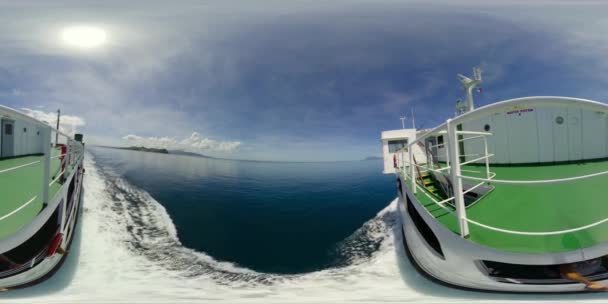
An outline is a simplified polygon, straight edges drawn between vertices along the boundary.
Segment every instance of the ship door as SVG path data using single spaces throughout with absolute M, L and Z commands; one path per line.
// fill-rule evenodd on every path
M 0 120 L 1 128 L 1 133 L 0 138 L 1 144 L 0 157 L 4 158 L 5 157 L 10 157 L 14 156 L 14 121 L 10 120 Z

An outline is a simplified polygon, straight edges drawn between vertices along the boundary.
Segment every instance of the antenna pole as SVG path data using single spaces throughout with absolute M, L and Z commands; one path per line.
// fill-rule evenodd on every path
M 402 123 L 402 129 L 405 129 L 405 121 L 406 117 L 404 116 L 400 118 L 400 119 Z
M 412 128 L 415 129 L 415 123 L 414 112 L 413 108 L 411 108 L 412 122 Z
M 59 132 L 60 116 L 60 109 L 58 109 L 57 112 L 57 116 L 56 131 L 57 129 L 56 133 L 55 142 L 55 146 L 57 146 L 58 142 L 58 137 L 59 135 L 58 130 Z

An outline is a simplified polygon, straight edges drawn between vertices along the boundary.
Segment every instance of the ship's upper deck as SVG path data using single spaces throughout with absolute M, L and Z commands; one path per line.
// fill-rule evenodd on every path
M 494 189 L 467 208 L 467 218 L 477 222 L 506 230 L 532 232 L 559 231 L 576 228 L 600 221 L 608 216 L 608 205 L 602 202 L 608 195 L 608 174 L 598 177 L 565 183 L 527 185 L 493 184 Z M 470 224 L 468 239 L 481 245 L 501 250 L 516 252 L 533 253 L 563 252 L 591 246 L 608 241 L 608 221 L 590 228 L 568 233 L 549 235 L 524 235 L 501 232 Z M 499 166 L 490 167 L 496 174 L 495 179 L 510 180 L 537 180 L 563 178 L 589 174 L 600 171 L 608 171 L 608 160 L 549 165 Z M 457 218 L 439 206 L 429 197 L 430 193 L 420 187 L 415 196 L 433 216 L 448 229 L 458 234 L 460 233 Z M 485 166 L 475 165 L 466 165 L 461 168 L 467 176 L 485 177 Z M 445 204 L 450 210 L 455 210 L 452 206 Z
M 477 244 L 504 251 L 527 253 L 557 253 L 581 249 L 608 242 L 608 205 L 603 202 L 608 192 L 608 105 L 592 101 L 573 98 L 547 96 L 518 98 L 485 106 L 455 117 L 419 136 L 398 153 L 394 162 L 407 186 L 435 219 L 449 230 Z M 426 154 L 424 158 L 416 157 L 414 147 L 420 147 Z
M 0 205 L 0 240 L 14 233 L 32 221 L 43 208 L 42 196 L 43 170 L 43 156 L 41 155 L 11 158 L 0 160 L 0 190 L 2 203 Z M 53 148 L 51 151 L 51 158 L 49 183 L 53 182 L 49 188 L 49 197 L 52 199 L 62 186 L 60 178 L 54 181 L 60 172 L 61 159 L 57 156 L 61 155 L 61 150 Z

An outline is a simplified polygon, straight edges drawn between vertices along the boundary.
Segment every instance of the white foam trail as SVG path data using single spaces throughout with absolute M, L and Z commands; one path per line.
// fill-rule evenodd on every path
M 357 259 L 350 266 L 325 270 L 303 275 L 284 276 L 263 274 L 227 263 L 221 263 L 206 255 L 183 247 L 179 244 L 173 224 L 163 207 L 142 191 L 125 184 L 120 180 L 114 184 L 124 192 L 112 192 L 89 154 L 85 166 L 86 170 L 84 208 L 79 231 L 70 255 L 62 268 L 53 278 L 37 286 L 0 295 L 2 302 L 37 303 L 100 303 L 121 302 L 153 303 L 182 302 L 273 303 L 384 302 L 459 303 L 489 303 L 546 301 L 551 300 L 605 302 L 608 294 L 562 295 L 503 295 L 460 291 L 436 285 L 421 277 L 408 262 L 404 252 L 398 225 L 393 225 L 392 220 L 396 218 L 396 200 L 363 226 L 372 238 L 381 240 L 379 248 L 371 257 Z M 125 196 L 138 196 L 147 205 L 139 206 L 141 215 L 138 219 L 124 213 L 132 203 Z M 192 274 L 190 269 L 182 267 L 183 260 L 201 266 L 202 272 Z M 137 229 L 150 229 L 139 225 L 150 225 L 157 229 L 148 235 Z M 134 250 L 134 237 L 136 243 L 146 248 L 140 251 Z M 152 259 L 146 252 L 162 251 Z M 130 232 L 125 227 L 129 225 L 134 226 Z

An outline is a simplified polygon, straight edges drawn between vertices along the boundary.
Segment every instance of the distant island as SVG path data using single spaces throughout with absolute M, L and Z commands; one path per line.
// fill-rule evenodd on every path
M 215 158 L 213 157 L 198 153 L 185 151 L 181 150 L 168 150 L 169 154 L 180 155 L 196 157 L 207 158 Z
M 383 157 L 379 156 L 369 156 L 364 159 L 363 160 L 365 161 L 370 160 L 374 160 L 383 159 Z
M 209 158 L 216 159 L 213 157 L 198 153 L 185 151 L 181 150 L 168 150 L 164 148 L 150 148 L 142 146 L 119 147 L 113 146 L 109 146 L 97 145 L 97 147 L 107 148 L 112 149 L 126 150 L 146 152 L 166 154 L 179 155 L 189 156 L 194 157 Z
M 107 147 L 110 148 L 126 150 L 140 151 L 145 152 L 160 153 L 165 154 L 169 154 L 169 152 L 167 149 L 161 148 L 149 148 L 141 146 L 137 147 L 138 146 L 133 146 L 129 147 Z

